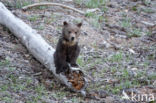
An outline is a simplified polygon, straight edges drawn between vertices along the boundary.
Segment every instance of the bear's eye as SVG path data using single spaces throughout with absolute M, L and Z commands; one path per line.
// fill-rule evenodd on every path
M 77 32 L 74 33 L 77 34 Z
M 68 31 L 69 35 L 71 32 L 72 31 Z

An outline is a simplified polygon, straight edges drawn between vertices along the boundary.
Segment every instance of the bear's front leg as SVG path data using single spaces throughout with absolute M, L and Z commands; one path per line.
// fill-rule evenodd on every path
M 55 65 L 56 69 L 56 73 L 59 74 L 59 73 L 68 71 L 70 67 L 69 66 L 67 62 L 66 61 L 66 56 L 61 54 L 62 53 L 55 52 L 54 57 Z
M 80 52 L 80 48 L 77 44 L 76 46 L 74 49 L 72 48 L 71 52 L 72 50 L 70 57 L 70 63 L 72 67 L 79 67 L 79 66 L 76 62 Z

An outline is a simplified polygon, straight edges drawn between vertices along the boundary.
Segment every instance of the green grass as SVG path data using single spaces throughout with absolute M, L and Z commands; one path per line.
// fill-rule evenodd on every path
M 140 14 L 142 12 L 151 14 L 149 13 L 155 13 L 154 9 L 152 9 L 149 7 L 147 8 L 139 8 L 137 9 L 137 13 Z
M 101 28 L 101 24 L 102 22 L 106 22 L 106 20 L 103 15 L 101 15 L 91 12 L 89 12 L 84 15 L 89 18 L 89 21 L 88 22 L 94 27 L 100 29 Z M 102 12 L 107 12 L 108 10 L 107 5 L 106 5 L 109 0 L 89 0 L 85 2 L 84 2 L 87 8 L 97 8 L 101 9 Z M 80 5 L 82 1 L 80 0 L 77 1 Z
M 55 21 L 57 21 L 55 20 L 61 17 L 58 15 L 53 14 L 49 17 L 51 18 L 45 18 L 44 21 L 46 24 L 50 24 Z
M 133 11 L 137 11 L 137 6 L 136 5 L 132 7 L 132 9 Z
M 150 4 L 151 2 L 151 0 L 143 0 L 143 2 L 146 6 Z
M 0 61 L 0 66 L 8 66 L 10 63 L 11 62 L 7 59 Z
M 35 87 L 35 91 L 39 94 L 42 94 L 45 89 L 46 88 L 42 85 L 37 85 L 39 86 Z
M 143 74 L 141 75 L 139 74 L 143 72 L 138 72 L 138 76 L 133 78 L 135 80 L 130 80 L 131 78 L 129 75 L 128 71 L 129 70 L 125 69 L 121 71 L 122 73 L 122 75 L 118 77 L 116 77 L 119 81 L 120 79 L 120 83 L 115 85 L 115 86 L 110 85 L 112 84 L 108 84 L 105 88 L 106 90 L 114 94 L 118 94 L 121 93 L 122 90 L 125 89 L 136 87 L 138 87 L 144 83 L 140 83 L 137 79 L 139 77 L 145 75 Z
M 124 69 L 122 73 L 122 78 L 120 79 L 129 79 L 129 74 L 127 69 Z
M 85 16 L 89 18 L 93 18 L 98 20 L 97 21 L 101 22 L 105 20 L 104 16 L 97 15 L 96 13 L 88 12 L 90 13 L 86 13 Z
M 14 74 L 10 74 L 9 76 L 8 74 L 8 79 L 11 81 L 5 84 L 1 85 L 0 86 L 0 92 L 4 92 L 12 90 L 10 91 L 13 92 L 27 91 L 30 90 L 28 91 L 33 91 L 34 89 L 34 94 L 36 95 L 29 97 L 29 100 L 25 102 L 28 103 L 36 103 L 40 101 L 41 101 L 42 96 L 48 95 L 45 93 L 47 93 L 45 87 L 42 85 L 37 85 L 36 87 L 32 87 L 34 86 L 29 84 L 32 84 L 32 79 L 28 77 L 29 78 L 20 79 L 15 75 Z M 0 100 L 1 100 L 5 102 L 11 103 L 14 101 L 9 97 L 3 97 L 1 98 L 0 96 Z
M 74 4 L 75 3 L 79 5 L 81 5 L 83 2 L 83 0 L 74 0 Z
M 29 16 L 28 19 L 29 20 L 32 22 L 37 21 L 39 17 L 38 15 L 31 15 L 33 16 Z
M 152 36 L 152 30 L 151 32 L 150 30 L 146 32 L 146 35 L 150 36 L 151 34 Z
M 35 87 L 35 91 L 37 95 L 32 97 L 33 102 L 35 103 L 41 100 L 42 96 L 42 95 L 46 95 L 46 90 L 44 86 L 42 85 L 37 85 L 37 87 Z
M 120 87 L 116 86 L 117 87 L 110 88 L 110 91 L 114 94 L 118 94 L 120 91 Z
M 87 17 L 96 17 L 96 14 L 91 12 L 87 13 L 84 15 Z
M 141 35 L 142 34 L 140 29 L 134 28 L 132 32 L 132 36 L 135 37 L 140 37 Z
M 149 75 L 148 78 L 151 80 L 156 80 L 156 73 L 153 73 Z
M 43 25 L 39 25 L 36 29 L 40 30 L 44 30 L 45 26 Z
M 88 12 L 90 13 L 86 13 L 85 16 L 89 18 L 89 22 L 93 27 L 100 28 L 101 26 L 101 24 L 100 23 L 104 21 L 105 21 L 105 20 L 104 16 L 101 16 L 94 13 Z
M 83 59 L 80 55 L 77 60 L 77 62 L 82 68 L 83 66 L 84 68 L 85 64 Z
M 106 13 L 108 11 L 108 7 L 104 5 L 104 6 L 101 7 L 102 12 Z
M 82 19 L 74 19 L 73 22 L 74 24 L 83 23 Z
M 119 62 L 123 59 L 123 55 L 122 52 L 118 52 L 120 53 L 117 53 L 113 55 L 109 58 L 107 59 L 110 61 L 115 62 Z
M 105 11 L 106 10 L 106 4 L 110 1 L 108 0 L 85 0 L 87 1 L 81 0 L 74 0 L 74 4 L 75 3 L 79 5 L 80 5 L 84 4 L 87 8 L 101 8 L 105 7 L 103 10 Z M 105 10 L 104 10 L 104 9 L 105 9 Z
M 132 86 L 131 81 L 127 80 L 122 84 L 122 87 L 127 88 L 131 88 Z
M 4 66 L 9 69 L 5 69 L 7 70 L 7 74 L 4 74 L 4 75 L 6 79 L 4 79 L 5 82 L 1 84 L 0 85 L 0 92 L 4 94 L 0 97 L 0 101 L 7 103 L 13 103 L 15 102 L 13 98 L 11 97 L 10 93 L 12 92 L 16 93 L 18 92 L 20 93 L 22 91 L 34 91 L 34 96 L 28 97 L 29 99 L 27 102 L 28 103 L 29 100 L 31 101 L 29 103 L 36 103 L 41 100 L 43 94 L 45 96 L 47 92 L 46 91 L 45 87 L 42 85 L 38 85 L 35 87 L 31 84 L 33 83 L 31 78 L 29 77 L 22 78 L 22 79 L 14 73 L 15 67 L 12 67 L 8 64 L 10 64 L 10 61 L 6 59 L 6 60 L 1 61 L 1 66 Z
M 94 18 L 96 19 L 92 19 L 91 22 L 91 23 L 93 27 L 100 28 L 101 27 L 99 23 L 98 18 Z
M 41 101 L 41 95 L 35 95 L 37 96 L 32 96 L 32 100 L 31 103 L 39 103 L 37 102 Z
M 123 20 L 118 24 L 122 25 L 120 26 L 128 30 L 127 33 L 127 37 L 138 37 L 142 36 L 142 32 L 140 28 L 136 28 L 131 22 L 132 22 L 131 18 L 130 18 L 125 14 L 123 14 Z
M 47 92 L 45 87 L 43 87 L 45 86 L 41 84 L 40 86 L 40 84 L 35 87 L 30 87 L 32 88 L 28 87 L 29 85 L 30 83 L 31 85 L 32 81 L 33 80 L 29 79 L 28 78 L 27 83 L 28 86 L 26 86 L 26 87 L 34 90 L 35 94 L 36 95 L 31 96 L 31 94 L 29 98 L 31 98 L 31 100 L 27 100 L 26 103 L 37 103 L 42 100 L 42 98 L 42 97 L 47 95 Z M 43 102 L 44 101 L 42 101 L 42 102 Z
M 5 103 L 13 103 L 13 100 L 11 96 L 7 96 L 3 97 L 0 97 L 0 101 L 4 102 Z
M 13 74 L 9 74 L 8 77 L 9 78 L 10 78 L 12 83 L 16 83 L 17 81 L 18 76 L 17 78 L 17 76 Z
M 84 15 L 89 18 L 89 22 L 93 27 L 97 28 L 101 28 L 101 24 L 99 23 L 106 21 L 104 17 L 104 16 L 96 14 L 96 13 L 89 12 Z M 109 0 L 89 0 L 85 2 L 84 2 L 87 8 L 100 8 L 103 12 L 107 12 L 108 10 L 108 9 L 106 5 Z M 80 4 L 82 4 L 83 1 L 81 0 L 75 0 L 75 3 Z
M 116 73 L 117 72 L 117 68 L 116 67 L 112 67 L 111 69 L 111 73 Z
M 111 69 L 111 74 L 112 74 L 118 71 L 119 72 L 122 74 L 118 76 L 112 76 L 112 78 L 115 78 L 120 81 L 117 83 L 116 82 L 114 87 L 112 84 L 107 84 L 105 87 L 105 91 L 106 89 L 109 93 L 110 92 L 114 94 L 118 94 L 121 93 L 122 90 L 125 89 L 137 87 L 141 87 L 139 86 L 144 85 L 146 84 L 146 80 L 145 82 L 141 82 L 140 83 L 139 78 L 147 78 L 147 76 L 145 70 L 140 71 L 136 71 L 136 75 L 137 74 L 135 77 L 134 75 L 132 79 L 131 75 L 132 74 L 130 74 L 128 69 L 122 69 L 122 65 L 120 68 L 114 67 L 109 68 Z M 152 76 L 148 76 L 149 80 L 155 80 L 156 76 L 155 74 L 150 75 Z M 104 71 L 107 72 L 109 71 Z
M 142 36 L 142 33 L 140 29 L 136 28 L 132 28 L 132 31 L 127 33 L 127 36 L 130 37 L 138 37 Z
M 149 8 L 142 8 L 142 11 L 146 13 L 154 13 L 155 11 L 153 9 Z
M 62 99 L 67 95 L 66 92 L 62 91 L 59 91 L 51 95 L 55 98 L 58 99 Z
M 107 0 L 89 0 L 85 3 L 86 7 L 91 8 L 97 8 L 101 6 L 106 5 L 106 3 L 109 1 Z
M 8 85 L 4 84 L 3 84 L 1 85 L 0 86 L 0 92 L 6 91 L 8 89 Z
M 44 23 L 48 24 L 52 23 L 53 19 L 52 18 L 48 19 L 50 18 L 46 18 L 45 20 L 44 18 Z
M 18 8 L 22 8 L 23 6 L 30 5 L 32 3 L 30 1 L 24 0 L 15 0 L 16 2 L 16 3 L 15 7 Z
M 156 80 L 156 73 L 147 74 L 147 71 L 149 66 L 150 60 L 153 60 L 155 56 L 156 55 L 146 55 L 145 60 L 145 61 L 138 62 L 138 60 L 135 60 L 134 55 L 135 54 L 130 54 L 129 52 L 120 50 L 121 51 L 117 51 L 113 53 L 115 54 L 109 56 L 105 58 L 94 58 L 96 57 L 96 54 L 94 54 L 95 57 L 92 57 L 88 58 L 87 62 L 84 63 L 87 65 L 88 69 L 85 70 L 92 72 L 90 73 L 91 77 L 97 79 L 101 80 L 100 83 L 98 80 L 96 83 L 92 84 L 90 83 L 87 89 L 88 91 L 93 90 L 104 90 L 110 93 L 110 94 L 119 95 L 121 94 L 124 89 L 135 88 L 139 88 L 146 85 L 152 85 L 154 80 Z M 151 51 L 151 49 L 149 50 L 149 46 L 148 48 L 144 48 L 144 50 L 147 50 Z M 101 65 L 105 67 L 100 68 Z M 105 78 L 106 80 L 102 80 L 101 79 Z M 108 66 L 105 66 L 105 64 L 108 64 Z M 134 70 L 132 68 L 138 68 Z M 129 66 L 129 63 L 133 63 L 131 64 Z M 108 79 L 107 83 L 106 81 Z M 92 68 L 93 66 L 93 70 Z M 153 48 L 152 49 L 153 51 Z M 101 59 L 103 60 L 100 60 Z M 110 82 L 109 80 L 110 79 Z
M 124 51 L 120 51 L 116 53 L 115 53 L 107 58 L 102 59 L 102 62 L 100 59 L 102 58 L 90 58 L 92 59 L 87 61 L 90 61 L 86 64 L 89 65 L 89 68 L 95 67 L 97 69 L 92 69 L 92 74 L 90 75 L 94 78 L 107 78 L 108 75 L 112 80 L 116 79 L 114 83 L 102 81 L 105 83 L 105 85 L 104 88 L 101 84 L 99 85 L 96 84 L 92 85 L 89 86 L 89 90 L 94 89 L 95 91 L 95 86 L 97 91 L 103 89 L 113 94 L 117 94 L 121 93 L 123 89 L 134 88 L 142 86 L 149 84 L 151 85 L 152 81 L 155 80 L 156 76 L 155 74 L 147 75 L 146 71 L 149 64 L 146 64 L 147 60 L 139 64 L 139 68 L 138 65 L 138 62 L 134 63 L 135 64 L 130 65 L 130 68 L 125 67 L 124 63 L 125 61 L 128 62 L 135 61 L 133 57 L 133 56 L 128 53 L 122 52 Z M 106 68 L 105 66 L 99 73 L 98 63 L 99 65 L 104 64 L 102 63 L 114 64 L 111 66 Z M 132 70 L 128 70 L 131 68 L 135 68 L 134 67 L 138 68 L 134 71 Z M 140 68 L 145 68 L 143 69 L 140 72 Z M 116 75 L 117 71 L 120 74 Z M 102 82 L 101 80 L 102 85 L 103 84 Z M 146 65 L 144 66 L 145 63 Z M 146 81 L 141 81 L 144 80 Z M 98 69 L 98 73 L 97 71 Z
M 81 102 L 81 98 L 75 97 L 76 96 L 72 97 L 71 101 L 73 102 L 71 103 L 80 103 Z
M 19 9 L 23 7 L 24 6 L 26 6 L 31 4 L 34 3 L 29 0 L 11 0 L 14 2 L 8 2 L 7 0 L 3 2 L 6 3 L 7 6 L 13 7 L 17 9 Z
M 121 23 L 121 27 L 128 28 L 132 26 L 131 21 L 131 19 L 126 16 L 127 17 L 124 17 Z

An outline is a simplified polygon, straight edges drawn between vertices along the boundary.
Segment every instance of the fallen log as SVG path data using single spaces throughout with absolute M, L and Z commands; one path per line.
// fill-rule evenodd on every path
M 29 26 L 20 19 L 16 17 L 0 2 L 0 24 L 4 25 L 5 26 L 20 40 L 34 57 L 39 61 L 48 69 L 52 72 L 57 79 L 58 79 L 69 88 L 74 91 L 82 93 L 83 95 L 87 94 L 85 93 L 85 89 L 87 85 L 87 81 L 82 71 L 78 68 L 76 68 L 70 67 L 70 71 L 71 72 L 67 73 L 56 74 L 56 68 L 55 68 L 53 55 L 55 51 L 55 49 L 50 46 L 41 36 L 40 34 L 39 34 Z

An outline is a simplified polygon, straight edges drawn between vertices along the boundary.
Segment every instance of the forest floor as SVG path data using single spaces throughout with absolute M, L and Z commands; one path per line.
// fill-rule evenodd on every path
M 26 5 L 45 0 L 0 0 L 10 10 L 19 18 L 36 30 L 41 34 L 50 45 L 55 48 L 59 37 L 61 34 L 61 30 L 63 21 L 67 21 L 71 23 L 77 23 L 82 21 L 83 23 L 80 39 L 81 52 L 77 62 L 87 76 L 89 84 L 86 90 L 89 93 L 93 95 L 89 97 L 84 97 L 77 93 L 72 92 L 65 87 L 64 85 L 59 83 L 47 69 L 34 58 L 14 35 L 4 26 L 0 25 L 0 103 L 65 103 L 63 102 L 72 103 L 77 103 L 81 102 L 96 103 L 98 102 L 103 103 L 135 103 L 142 102 L 146 103 L 150 101 L 156 102 L 156 0 L 99 0 L 99 2 L 95 0 L 46 0 L 53 2 L 61 3 L 84 11 L 88 9 L 99 8 L 99 10 L 93 13 L 87 13 L 83 15 L 68 9 L 64 9 L 57 6 L 43 6 L 30 9 L 26 11 L 22 11 L 21 7 Z M 129 96 L 129 100 L 121 98 L 126 94 Z M 134 99 L 132 95 L 136 95 Z

